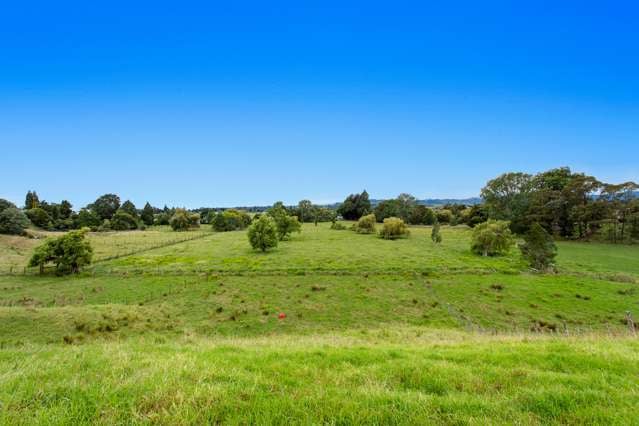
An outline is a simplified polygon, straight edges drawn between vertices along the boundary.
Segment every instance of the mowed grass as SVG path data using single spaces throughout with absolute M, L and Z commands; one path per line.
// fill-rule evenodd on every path
M 558 274 L 531 274 L 515 249 L 507 256 L 484 258 L 471 254 L 469 229 L 444 227 L 442 245 L 432 244 L 429 227 L 412 227 L 410 238 L 390 242 L 349 231 L 334 231 L 322 224 L 308 226 L 268 254 L 250 250 L 245 232 L 211 233 L 206 228 L 192 233 L 173 233 L 166 229 L 90 235 L 93 246 L 100 261 L 78 276 L 0 275 L 0 424 L 206 424 L 634 424 L 639 416 L 639 342 L 626 323 L 626 312 L 639 313 L 638 247 L 559 242 Z M 1 240 L 2 263 L 26 257 L 38 240 L 10 240 L 17 251 Z M 198 238 L 178 244 L 176 238 Z
M 441 333 L 406 327 L 356 335 L 345 333 L 315 337 L 284 336 L 249 339 L 199 339 L 186 337 L 176 341 L 144 340 L 65 346 L 54 345 L 5 349 L 0 354 L 0 399 L 2 406 L 0 421 L 4 424 L 243 424 L 582 424 L 622 425 L 635 424 L 639 415 L 639 341 L 628 337 L 613 339 L 606 337 L 568 338 L 472 335 L 452 332 Z

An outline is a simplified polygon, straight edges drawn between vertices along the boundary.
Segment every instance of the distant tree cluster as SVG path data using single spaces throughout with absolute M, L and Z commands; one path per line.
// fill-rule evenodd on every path
M 225 232 L 245 229 L 251 224 L 251 216 L 247 213 L 243 211 L 231 209 L 220 212 L 210 212 L 208 221 L 216 232 Z
M 639 187 L 635 182 L 627 182 L 620 184 L 608 184 L 582 173 L 573 173 L 569 168 L 563 167 L 532 175 L 524 173 L 506 173 L 488 182 L 482 190 L 485 211 L 490 219 L 510 221 L 510 230 L 518 234 L 526 234 L 536 222 L 549 234 L 564 238 L 575 239 L 596 238 L 615 243 L 635 241 L 639 240 L 639 199 L 636 194 Z

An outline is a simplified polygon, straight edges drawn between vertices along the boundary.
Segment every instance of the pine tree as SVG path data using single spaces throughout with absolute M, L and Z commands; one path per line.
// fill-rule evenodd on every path
M 38 207 L 39 207 L 39 199 L 36 192 L 34 191 L 28 191 L 25 198 L 25 208 L 26 210 L 31 209 Z
M 144 223 L 145 225 L 149 226 L 153 225 L 154 219 L 154 210 L 152 206 L 147 202 L 144 207 L 141 214 L 141 219 Z

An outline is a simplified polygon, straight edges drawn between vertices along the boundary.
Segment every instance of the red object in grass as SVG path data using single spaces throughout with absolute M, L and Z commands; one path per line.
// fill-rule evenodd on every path
M 284 319 L 286 318 L 286 314 L 284 313 L 279 313 L 278 318 L 280 319 Z

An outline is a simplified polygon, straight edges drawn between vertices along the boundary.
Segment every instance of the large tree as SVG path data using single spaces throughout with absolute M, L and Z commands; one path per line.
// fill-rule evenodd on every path
M 39 207 L 39 199 L 37 193 L 34 191 L 28 191 L 25 198 L 25 204 L 24 208 L 27 209 L 32 209 L 38 207 Z
M 94 203 L 90 205 L 91 210 L 95 212 L 101 220 L 111 219 L 120 206 L 120 199 L 117 195 L 113 194 L 105 194 L 98 198 Z
M 367 191 L 365 190 L 360 194 L 352 194 L 348 196 L 338 209 L 338 213 L 346 220 L 357 220 L 361 217 L 371 212 L 371 205 Z
M 140 217 L 144 224 L 148 226 L 149 226 L 153 225 L 154 219 L 154 210 L 152 206 L 151 206 L 149 202 L 147 202 L 144 207 L 143 209 Z

